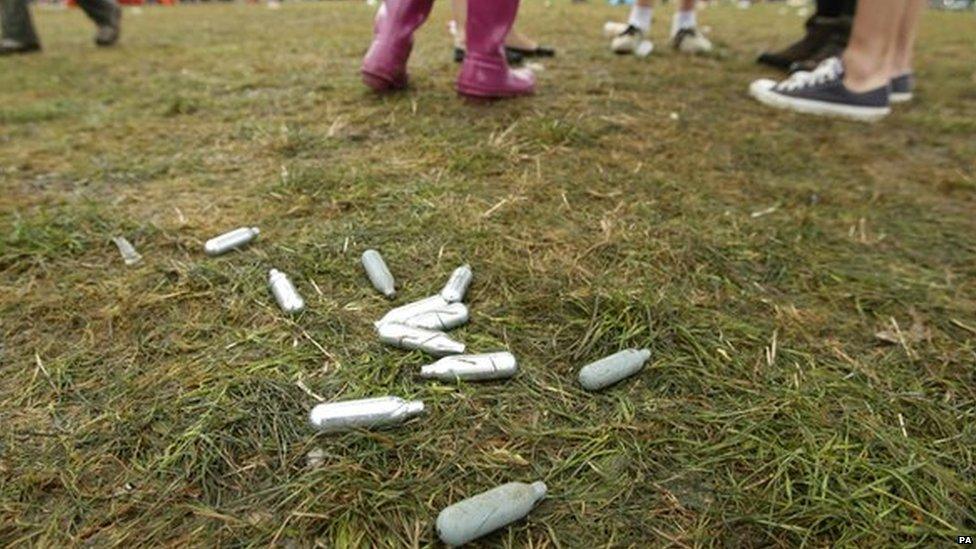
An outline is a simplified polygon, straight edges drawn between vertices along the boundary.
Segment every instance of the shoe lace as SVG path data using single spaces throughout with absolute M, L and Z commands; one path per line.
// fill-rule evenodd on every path
M 617 36 L 623 37 L 626 36 L 640 36 L 644 33 L 637 27 L 633 25 L 629 25 L 626 29 Z
M 835 57 L 831 57 L 823 61 L 812 71 L 803 71 L 797 72 L 778 84 L 777 88 L 784 91 L 795 91 L 807 87 L 817 86 L 840 78 L 843 74 L 843 65 L 839 58 Z

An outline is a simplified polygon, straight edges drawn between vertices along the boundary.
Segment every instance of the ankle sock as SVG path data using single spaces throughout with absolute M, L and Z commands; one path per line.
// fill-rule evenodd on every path
M 677 30 L 692 28 L 697 27 L 696 14 L 695 10 L 690 10 L 688 11 L 679 11 L 674 15 L 673 27 Z
M 648 32 L 650 28 L 653 14 L 653 8 L 649 7 L 641 6 L 635 4 L 632 8 L 628 22 L 628 24 L 638 28 L 643 32 Z

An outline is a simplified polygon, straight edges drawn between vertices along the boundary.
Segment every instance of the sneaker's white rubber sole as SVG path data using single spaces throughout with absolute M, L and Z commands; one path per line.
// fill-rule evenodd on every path
M 913 92 L 908 92 L 898 93 L 892 92 L 890 95 L 890 101 L 893 103 L 903 103 L 910 102 L 913 98 Z
M 773 88 L 777 83 L 777 81 L 770 79 L 763 78 L 753 81 L 750 85 L 749 91 L 751 96 L 756 97 L 757 93 L 767 92 Z
M 644 58 L 648 56 L 653 52 L 654 48 L 654 44 L 647 40 L 642 40 L 638 45 L 634 52 L 635 57 Z
M 768 106 L 813 115 L 838 117 L 856 121 L 871 122 L 879 121 L 891 113 L 890 107 L 865 107 L 832 103 L 786 96 L 778 93 L 764 85 L 755 85 L 750 86 L 750 94 L 759 101 Z
M 625 55 L 634 53 L 638 48 L 642 38 L 630 35 L 623 35 L 614 38 L 611 42 L 610 48 L 613 53 L 620 55 Z
M 700 35 L 696 37 L 688 37 L 676 45 L 673 34 L 669 42 L 675 50 L 685 54 L 696 55 L 711 53 L 713 50 L 713 44 L 705 37 Z

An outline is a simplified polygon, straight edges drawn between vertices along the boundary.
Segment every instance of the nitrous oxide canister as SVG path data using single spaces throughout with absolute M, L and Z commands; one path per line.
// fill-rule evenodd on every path
M 423 366 L 421 370 L 421 377 L 428 379 L 435 379 L 450 382 L 459 380 L 474 381 L 499 379 L 511 377 L 517 372 L 518 368 L 515 356 L 509 352 L 497 352 L 495 353 L 451 356 L 443 358 L 432 364 Z
M 466 264 L 458 268 L 453 272 L 440 294 L 448 303 L 462 302 L 473 278 L 473 272 L 470 266 Z
M 276 269 L 270 269 L 268 279 L 269 286 L 274 296 L 282 311 L 293 314 L 300 312 L 304 309 L 305 303 L 287 275 Z
M 579 381 L 584 388 L 591 391 L 595 391 L 615 383 L 640 371 L 651 354 L 649 350 L 627 349 L 584 366 L 579 372 Z
M 363 266 L 374 288 L 391 300 L 396 297 L 395 281 L 390 271 L 381 255 L 376 250 L 370 249 L 363 253 L 361 260 Z
M 433 330 L 444 331 L 456 328 L 468 322 L 469 318 L 469 309 L 464 303 L 452 303 L 440 308 L 431 310 L 408 318 L 401 322 L 406 325 Z
M 465 345 L 452 339 L 446 334 L 442 332 L 413 327 L 395 323 L 384 323 L 377 326 L 377 333 L 381 342 L 386 344 L 405 349 L 420 350 L 435 356 L 441 356 L 464 353 Z
M 132 244 L 125 238 L 118 236 L 120 237 L 113 237 L 112 240 L 116 245 L 123 258 L 125 264 L 128 266 L 136 265 L 142 261 L 142 256 L 137 252 Z
M 425 409 L 423 401 L 409 401 L 393 396 L 325 403 L 317 405 L 310 410 L 309 421 L 312 426 L 322 432 L 339 432 L 362 428 L 376 428 L 400 424 L 412 417 L 421 414 Z
M 494 488 L 452 505 L 442 510 L 436 521 L 437 532 L 441 540 L 449 546 L 457 546 L 465 544 L 526 516 L 546 494 L 547 488 L 544 482 L 539 481 L 531 484 L 512 482 Z
M 427 312 L 445 308 L 449 304 L 444 298 L 439 295 L 435 295 L 392 309 L 374 325 L 378 325 L 388 323 L 398 323 L 402 324 L 408 319 Z
M 209 240 L 205 244 L 204 248 L 206 253 L 211 256 L 217 256 L 238 248 L 254 240 L 259 235 L 260 231 L 257 227 L 243 227 L 220 235 Z

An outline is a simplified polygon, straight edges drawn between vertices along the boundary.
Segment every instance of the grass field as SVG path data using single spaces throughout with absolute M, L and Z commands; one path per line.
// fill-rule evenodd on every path
M 595 1 L 588 4 L 526 2 L 523 28 L 561 51 L 544 69 L 536 97 L 483 106 L 456 99 L 442 1 L 418 38 L 410 92 L 380 99 L 365 92 L 356 72 L 371 29 L 371 9 L 353 2 L 287 4 L 277 12 L 258 5 L 194 5 L 127 12 L 123 42 L 111 51 L 91 47 L 91 27 L 78 11 L 35 10 L 45 53 L 0 61 L 0 545 L 144 545 L 427 546 L 435 543 L 434 517 L 447 504 L 503 482 L 545 480 L 551 495 L 525 520 L 482 540 L 485 547 L 936 546 L 976 529 L 976 83 L 974 14 L 926 13 L 919 46 L 917 100 L 875 126 L 769 112 L 746 96 L 747 82 L 766 73 L 751 62 L 758 51 L 796 37 L 803 19 L 776 6 L 709 8 L 700 16 L 720 48 L 712 57 L 682 58 L 663 44 L 672 7 L 658 10 L 655 32 L 659 52 L 645 60 L 612 57 L 599 33 L 604 20 L 626 14 Z M 401 285 L 400 304 L 433 293 L 461 261 L 473 265 L 472 323 L 456 334 L 477 352 L 511 347 L 523 371 L 510 382 L 456 385 L 422 381 L 417 374 L 426 357 L 381 347 L 370 325 L 391 306 L 368 286 L 357 259 L 367 246 L 381 249 Z M 382 394 L 424 399 L 428 417 L 394 430 L 316 437 L 305 420 L 317 398 L 344 399 Z M 630 345 L 651 348 L 652 360 L 639 376 L 598 394 L 582 392 L 574 376 L 582 364 Z M 310 306 L 299 318 L 285 318 L 271 300 L 264 280 L 271 265 L 292 274 Z M 213 260 L 202 255 L 203 240 L 246 223 L 263 229 L 253 247 Z M 144 256 L 142 265 L 126 268 L 110 239 L 127 236 Z

